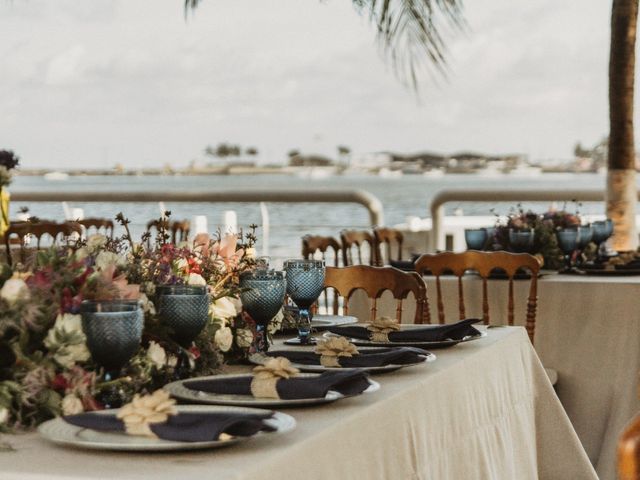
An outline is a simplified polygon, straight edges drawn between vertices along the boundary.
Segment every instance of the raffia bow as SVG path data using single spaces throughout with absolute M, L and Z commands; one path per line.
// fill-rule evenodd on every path
M 400 325 L 395 319 L 388 317 L 379 317 L 374 320 L 367 328 L 371 333 L 370 337 L 371 341 L 378 342 L 389 342 L 388 334 L 394 331 L 400 330 Z
M 319 341 L 315 349 L 315 353 L 321 355 L 320 360 L 321 365 L 328 367 L 336 367 L 340 368 L 341 366 L 338 360 L 339 357 L 351 357 L 359 354 L 357 347 L 348 341 L 345 337 L 340 336 L 338 337 L 330 337 L 323 341 Z
M 297 376 L 299 372 L 298 368 L 293 367 L 288 359 L 283 357 L 275 357 L 266 361 L 264 365 L 257 366 L 253 369 L 254 375 L 251 384 L 251 392 L 254 397 L 259 398 L 271 398 L 278 399 L 279 397 L 276 387 L 277 381 L 282 378 L 286 379 Z
M 144 396 L 136 394 L 131 402 L 123 406 L 117 413 L 117 418 L 124 422 L 126 433 L 130 435 L 143 436 L 157 438 L 150 428 L 150 424 L 162 423 L 166 422 L 170 416 L 178 413 L 175 405 L 176 401 L 170 398 L 169 394 L 163 390 L 156 390 L 153 394 Z

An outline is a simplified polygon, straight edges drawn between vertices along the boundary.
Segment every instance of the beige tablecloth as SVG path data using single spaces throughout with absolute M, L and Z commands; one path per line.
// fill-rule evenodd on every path
M 288 410 L 299 422 L 296 431 L 279 437 L 258 439 L 222 450 L 188 453 L 143 454 L 94 452 L 54 447 L 34 434 L 6 437 L 16 448 L 16 452 L 0 453 L 0 478 L 7 480 L 100 478 L 119 479 L 208 479 L 315 480 L 384 479 L 459 480 L 596 479 L 595 473 L 522 328 L 490 329 L 486 338 L 437 352 L 437 362 L 375 377 L 383 385 L 380 391 L 315 408 Z
M 539 281 L 538 311 L 536 325 L 535 347 L 544 365 L 558 371 L 557 392 L 600 478 L 606 480 L 615 480 L 616 442 L 624 426 L 640 409 L 638 397 L 638 381 L 640 369 L 640 276 L 612 277 L 546 274 Z M 508 280 L 494 280 L 489 282 L 490 313 L 492 322 L 506 322 Z M 464 278 L 465 301 L 468 315 L 481 317 L 482 283 L 477 276 L 469 275 Z M 442 277 L 447 322 L 458 319 L 457 282 L 456 277 Z M 515 281 L 517 324 L 524 323 L 528 281 Z M 437 322 L 434 278 L 425 277 L 429 294 L 432 321 Z M 395 304 L 386 295 L 380 305 L 382 313 L 394 314 Z M 352 313 L 367 318 L 361 299 L 352 305 Z M 403 319 L 412 319 L 414 306 L 410 306 Z

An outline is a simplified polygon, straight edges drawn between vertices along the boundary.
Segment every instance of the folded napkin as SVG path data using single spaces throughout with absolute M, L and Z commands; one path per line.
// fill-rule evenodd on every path
M 364 351 L 360 350 L 358 355 L 347 357 L 339 357 L 338 361 L 341 367 L 352 368 L 373 367 L 377 367 L 389 365 L 395 365 L 412 364 L 424 361 L 428 352 L 421 349 L 409 347 L 399 347 L 395 348 L 383 348 L 368 350 Z M 306 351 L 281 351 L 266 354 L 270 356 L 280 356 L 289 359 L 291 362 L 303 365 L 320 365 L 320 357 L 317 353 Z
M 223 433 L 233 436 L 251 436 L 261 431 L 271 431 L 275 429 L 263 422 L 272 416 L 272 412 L 266 412 L 262 414 L 251 414 L 227 412 L 214 412 L 208 413 L 186 412 L 169 416 L 166 422 L 150 424 L 150 429 L 158 438 L 171 441 L 192 442 L 213 441 L 218 440 Z M 65 421 L 73 425 L 94 430 L 125 433 L 125 423 L 114 415 L 101 414 L 91 412 L 62 417 Z
M 356 370 L 341 372 L 325 372 L 317 376 L 300 376 L 288 378 L 281 378 L 277 381 L 276 388 L 279 398 L 287 400 L 314 398 L 324 398 L 329 390 L 336 391 L 346 396 L 360 394 L 370 386 L 367 376 L 364 372 Z M 253 377 L 248 375 L 243 377 L 217 378 L 205 380 L 195 380 L 184 382 L 184 386 L 193 390 L 217 394 L 252 395 L 251 384 Z
M 467 336 L 475 336 L 481 333 L 471 325 L 483 321 L 480 319 L 465 319 L 454 324 L 434 325 L 427 326 L 394 331 L 388 333 L 388 338 L 390 342 L 430 342 L 441 341 L 449 339 L 456 340 L 461 340 Z M 372 333 L 367 327 L 353 326 L 345 326 L 343 327 L 332 327 L 328 328 L 329 332 L 347 337 L 365 340 L 370 340 Z

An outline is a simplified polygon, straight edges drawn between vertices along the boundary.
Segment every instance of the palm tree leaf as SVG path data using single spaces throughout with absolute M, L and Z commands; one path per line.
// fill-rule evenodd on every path
M 417 88 L 420 72 L 425 71 L 429 72 L 435 68 L 441 75 L 446 76 L 446 45 L 443 30 L 455 31 L 463 29 L 465 25 L 462 13 L 462 0 L 351 0 L 358 12 L 366 14 L 377 29 L 379 39 L 384 54 L 391 62 L 397 74 L 402 81 L 409 79 L 413 87 Z M 197 7 L 202 0 L 185 0 L 185 13 Z

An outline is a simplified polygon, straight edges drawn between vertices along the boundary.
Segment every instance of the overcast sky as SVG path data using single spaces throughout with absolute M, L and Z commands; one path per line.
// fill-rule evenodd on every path
M 529 3 L 510 0 L 466 0 L 464 9 L 469 32 L 449 39 L 449 79 L 424 80 L 420 98 L 399 83 L 378 52 L 373 27 L 344 0 L 203 0 L 202 6 L 185 21 L 182 0 L 0 0 L 0 148 L 14 149 L 22 158 L 24 167 L 111 167 L 119 161 L 129 167 L 187 164 L 191 159 L 202 159 L 205 145 L 228 141 L 259 148 L 264 162 L 281 162 L 289 149 L 333 154 L 338 143 L 350 146 L 355 153 L 388 150 L 407 152 L 423 150 L 449 152 L 464 149 L 495 153 L 522 152 L 536 159 L 571 157 L 576 140 L 591 146 L 608 132 L 607 82 L 610 0 L 538 0 Z

